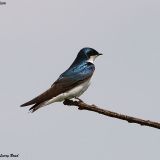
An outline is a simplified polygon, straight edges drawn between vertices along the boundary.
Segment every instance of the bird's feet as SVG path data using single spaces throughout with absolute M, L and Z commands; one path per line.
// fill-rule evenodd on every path
M 64 105 L 71 105 L 73 101 L 69 99 L 65 99 L 63 102 Z

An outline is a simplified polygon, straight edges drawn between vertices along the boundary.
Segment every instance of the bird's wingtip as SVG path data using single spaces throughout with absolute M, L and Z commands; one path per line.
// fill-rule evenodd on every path
M 34 98 L 33 100 L 32 98 L 32 100 L 25 103 L 19 106 L 22 107 L 23 107 L 31 105 L 36 103 Z
M 24 107 L 25 105 L 26 104 L 21 104 L 20 107 Z
M 30 105 L 32 105 L 28 102 L 25 103 L 20 105 L 20 107 L 24 107 Z

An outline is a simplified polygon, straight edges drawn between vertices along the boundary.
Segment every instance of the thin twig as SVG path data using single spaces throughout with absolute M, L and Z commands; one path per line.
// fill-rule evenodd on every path
M 127 115 L 121 114 L 107 110 L 100 108 L 95 105 L 89 105 L 80 100 L 78 101 L 66 100 L 62 103 L 64 103 L 64 105 L 75 106 L 77 106 L 79 110 L 86 110 L 96 112 L 100 114 L 104 114 L 103 115 L 119 119 L 127 121 L 130 123 L 135 123 L 145 126 L 147 126 L 155 128 L 160 129 L 160 123 L 148 120 L 144 120 L 139 118 L 133 117 Z

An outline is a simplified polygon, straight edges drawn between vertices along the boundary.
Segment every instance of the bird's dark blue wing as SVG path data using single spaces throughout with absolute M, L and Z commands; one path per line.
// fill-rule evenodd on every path
M 92 77 L 90 76 L 92 76 L 95 69 L 95 66 L 91 63 L 85 63 L 65 71 L 65 72 L 61 74 L 59 78 L 53 83 L 52 87 L 56 87 L 54 86 L 58 85 L 58 88 L 62 86 L 63 89 L 61 89 L 62 93 L 69 90 L 82 83 L 86 80 L 90 78 Z
M 95 68 L 94 64 L 88 62 L 84 64 L 81 64 L 81 65 L 71 68 L 70 68 L 60 75 L 60 77 L 52 84 L 51 88 L 50 88 L 46 91 L 40 95 L 30 101 L 25 103 L 26 104 L 24 104 L 20 106 L 25 106 L 33 104 L 39 104 L 50 99 L 75 87 L 76 86 L 81 84 L 87 80 L 91 78 L 95 69 Z

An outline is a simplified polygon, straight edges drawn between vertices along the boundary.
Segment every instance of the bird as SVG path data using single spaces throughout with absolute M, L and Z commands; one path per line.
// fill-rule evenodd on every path
M 21 107 L 29 106 L 32 105 L 29 111 L 33 113 L 34 112 L 40 108 L 48 105 L 55 102 L 60 102 L 71 99 L 75 98 L 80 100 L 79 98 L 88 88 L 89 87 L 91 78 L 95 70 L 95 67 L 94 62 L 97 57 L 103 54 L 101 53 L 92 48 L 86 47 L 84 48 L 83 48 L 78 52 L 77 56 L 69 68 L 59 76 L 59 78 L 52 84 L 50 88 L 41 94 L 29 101 L 21 105 Z

